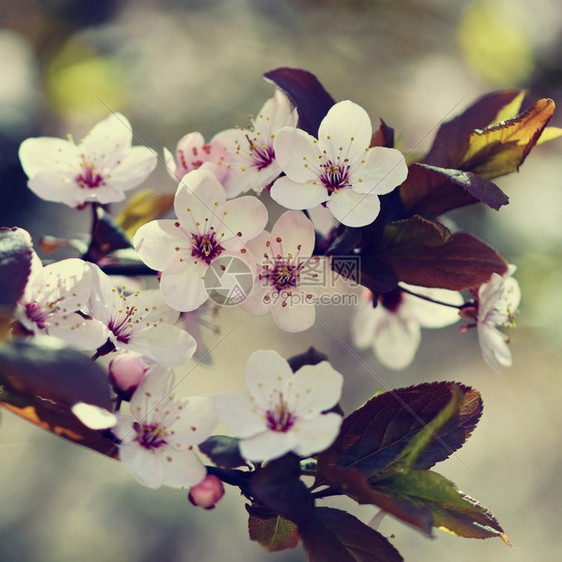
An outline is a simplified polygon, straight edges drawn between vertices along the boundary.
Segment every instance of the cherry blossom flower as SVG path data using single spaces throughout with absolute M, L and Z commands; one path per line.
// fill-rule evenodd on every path
M 493 370 L 500 372 L 500 366 L 508 367 L 512 365 L 511 353 L 508 347 L 511 339 L 500 331 L 497 327 L 514 326 L 514 322 L 521 297 L 521 291 L 518 283 L 512 276 L 516 270 L 516 266 L 510 264 L 504 277 L 494 272 L 488 282 L 479 287 L 477 299 L 477 313 L 476 322 L 479 341 L 484 359 Z
M 33 252 L 31 272 L 23 294 L 16 307 L 15 317 L 26 329 L 35 334 L 46 334 L 59 338 L 72 347 L 82 350 L 94 350 L 106 340 L 103 324 L 86 317 L 82 312 L 88 304 L 92 291 L 93 277 L 89 267 L 83 260 L 73 258 L 43 266 L 38 256 Z
M 175 401 L 173 391 L 175 379 L 173 370 L 152 366 L 132 397 L 130 404 L 130 415 L 119 415 L 117 424 L 112 430 L 119 440 L 119 458 L 141 483 L 152 488 L 156 488 L 163 484 L 177 488 L 193 486 L 202 481 L 206 473 L 205 467 L 193 451 L 194 447 L 203 441 L 210 435 L 216 424 L 216 417 L 210 399 L 205 397 L 190 397 Z
M 380 295 L 376 308 L 373 307 L 373 295 L 368 291 L 364 292 L 356 314 L 352 322 L 352 340 L 355 346 L 361 349 L 372 347 L 374 354 L 384 366 L 394 369 L 402 369 L 408 366 L 413 360 L 421 339 L 421 328 L 442 328 L 460 320 L 459 308 L 465 301 L 459 292 L 449 290 L 414 286 L 403 283 L 394 290 Z M 423 297 L 451 305 L 447 306 L 426 300 Z M 405 292 L 401 287 L 413 293 Z
M 283 92 L 276 90 L 274 96 L 267 101 L 259 112 L 256 118 L 252 119 L 249 129 L 238 128 L 226 130 L 216 135 L 214 139 L 217 143 L 225 145 L 232 156 L 227 166 L 229 172 L 223 183 L 229 199 L 251 189 L 259 193 L 279 176 L 281 171 L 275 157 L 274 142 L 277 131 L 286 126 L 296 126 L 298 119 L 298 115 Z
M 173 325 L 179 319 L 179 313 L 168 306 L 157 289 L 128 292 L 126 286 L 116 287 L 112 281 L 98 266 L 90 264 L 94 275 L 94 289 L 91 301 L 92 316 L 104 324 L 106 328 L 106 337 L 118 350 L 134 351 L 164 366 L 174 366 L 187 362 L 195 352 L 196 340 L 184 330 Z
M 172 178 L 179 181 L 190 171 L 201 168 L 206 169 L 213 173 L 222 183 L 228 173 L 227 163 L 230 159 L 230 154 L 224 145 L 213 138 L 209 143 L 205 143 L 204 137 L 198 131 L 184 135 L 179 141 L 176 148 L 176 161 L 168 149 L 164 147 L 164 155 L 165 163 Z
M 336 104 L 330 109 L 320 125 L 317 139 L 302 130 L 292 127 L 287 127 L 279 131 L 275 137 L 274 148 L 278 164 L 286 175 L 278 179 L 271 188 L 271 197 L 280 204 L 290 209 L 301 209 L 312 208 L 322 204 L 328 207 L 337 220 L 348 226 L 358 227 L 373 223 L 380 211 L 379 195 L 388 193 L 405 180 L 407 175 L 407 167 L 403 155 L 396 149 L 380 147 L 369 148 L 372 134 L 372 125 L 367 112 L 357 104 L 347 100 Z
M 247 364 L 246 381 L 251 395 L 243 393 L 223 393 L 213 396 L 212 400 L 220 421 L 241 438 L 240 449 L 242 456 L 253 462 L 275 459 L 291 451 L 303 458 L 322 451 L 331 445 L 337 436 L 343 418 L 335 413 L 323 413 L 336 405 L 341 395 L 343 378 L 326 360 L 314 366 L 306 365 L 293 374 L 288 362 L 273 350 L 259 350 L 252 354 Z
M 261 315 L 271 312 L 276 323 L 283 329 L 290 332 L 304 331 L 315 323 L 315 303 L 318 296 L 346 292 L 348 288 L 345 280 L 331 271 L 328 258 L 322 257 L 311 257 L 315 241 L 314 227 L 311 221 L 300 211 L 287 211 L 277 220 L 270 233 L 264 232 L 247 244 L 257 264 L 257 278 L 250 296 L 240 304 L 241 308 L 254 315 Z
M 73 207 L 89 203 L 105 204 L 123 200 L 126 192 L 142 183 L 153 170 L 157 163 L 156 153 L 151 149 L 143 146 L 132 147 L 132 129 L 128 120 L 121 114 L 115 113 L 99 123 L 76 145 L 69 134 L 67 140 L 49 137 L 29 138 L 20 145 L 19 155 L 22 166 L 29 179 L 28 186 L 38 196 L 49 201 L 61 202 Z
M 174 205 L 177 220 L 156 220 L 142 226 L 135 235 L 133 242 L 140 257 L 150 268 L 161 271 L 160 289 L 165 301 L 176 310 L 183 311 L 195 310 L 207 300 L 208 296 L 205 286 L 205 276 L 210 265 L 219 257 L 232 256 L 246 261 L 251 259 L 244 244 L 261 233 L 267 221 L 267 209 L 255 196 L 244 196 L 227 202 L 224 189 L 215 176 L 206 170 L 199 169 L 191 172 L 184 177 L 177 190 Z

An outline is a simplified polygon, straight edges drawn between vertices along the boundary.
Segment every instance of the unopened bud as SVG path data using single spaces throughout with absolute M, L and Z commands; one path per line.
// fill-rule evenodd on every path
M 201 507 L 205 509 L 213 509 L 218 502 L 224 495 L 224 487 L 222 482 L 216 475 L 207 475 L 200 483 L 192 487 L 191 488 L 188 497 L 189 500 L 193 505 Z
M 109 364 L 109 376 L 115 391 L 119 394 L 131 394 L 140 383 L 144 376 L 146 368 L 140 356 L 134 353 L 126 352 L 117 355 Z

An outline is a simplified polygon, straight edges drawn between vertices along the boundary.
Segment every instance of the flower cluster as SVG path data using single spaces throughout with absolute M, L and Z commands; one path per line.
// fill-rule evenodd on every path
M 132 127 L 122 114 L 113 114 L 95 126 L 81 142 L 43 137 L 24 140 L 18 152 L 31 190 L 44 199 L 94 211 L 88 249 L 81 256 L 43 265 L 26 233 L 0 229 L 0 279 L 14 339 L 38 347 L 39 335 L 73 348 L 77 382 L 66 377 L 64 393 L 44 388 L 68 373 L 57 354 L 45 380 L 15 371 L 0 375 L 0 390 L 7 389 L 34 410 L 29 417 L 78 442 L 119 458 L 144 486 L 188 488 L 192 504 L 211 510 L 224 494 L 223 481 L 238 486 L 251 505 L 250 516 L 260 518 L 261 509 L 294 522 L 305 539 L 323 520 L 318 514 L 312 527 L 300 523 L 317 496 L 344 493 L 363 503 L 375 503 L 399 517 L 419 511 L 420 496 L 410 505 L 406 491 L 417 487 L 403 479 L 399 509 L 393 502 L 393 477 L 406 479 L 415 465 L 414 453 L 426 455 L 428 467 L 445 457 L 429 445 L 420 420 L 431 419 L 435 436 L 456 416 L 471 389 L 462 385 L 438 386 L 438 411 L 419 411 L 407 392 L 372 400 L 344 419 L 340 404 L 345 377 L 314 349 L 288 361 L 275 350 L 254 350 L 246 366 L 247 393 L 221 392 L 213 396 L 176 397 L 176 368 L 193 359 L 205 306 L 238 304 L 240 310 L 256 317 L 270 313 L 276 328 L 292 334 L 310 330 L 317 321 L 318 306 L 343 295 L 358 298 L 349 327 L 351 343 L 360 349 L 371 348 L 378 361 L 390 369 L 404 369 L 414 361 L 423 328 L 440 329 L 462 321 L 461 333 L 475 327 L 485 362 L 494 370 L 511 365 L 510 340 L 500 328 L 513 326 L 521 295 L 512 266 L 493 249 L 470 233 L 454 231 L 443 213 L 478 201 L 498 210 L 508 199 L 490 179 L 518 168 L 541 135 L 551 114 L 548 102 L 499 124 L 488 122 L 490 114 L 508 117 L 517 104 L 512 90 L 493 100 L 478 101 L 463 118 L 444 124 L 428 154 L 409 165 L 394 144 L 394 131 L 382 121 L 375 131 L 367 111 L 349 99 L 336 103 L 311 74 L 295 69 L 279 69 L 267 75 L 278 87 L 247 127 L 218 131 L 208 143 L 199 132 L 188 132 L 178 142 L 174 153 L 164 148 L 164 160 L 175 189 L 172 206 L 163 195 L 141 218 L 135 205 L 125 207 L 117 221 L 109 219 L 109 204 L 124 200 L 128 191 L 140 185 L 157 165 L 156 151 L 143 146 L 132 147 Z M 479 536 L 506 536 L 486 510 L 477 513 Z M 394 420 L 413 415 L 407 434 L 394 427 L 373 428 L 384 421 L 378 407 Z M 473 403 L 461 433 L 468 436 L 480 415 Z M 465 534 L 474 504 L 467 505 L 460 499 Z M 453 517 L 439 525 L 456 533 L 459 522 Z M 505 141 L 505 128 L 516 130 L 518 143 Z M 131 278 L 133 273 L 153 277 L 153 285 Z M 316 477 L 310 489 L 299 478 L 305 474 Z M 221 422 L 231 435 L 212 435 Z M 337 327 L 346 326 L 344 313 L 337 315 Z M 418 523 L 426 534 L 434 520 Z M 199 452 L 214 463 L 206 467 Z M 299 505 L 288 509 L 287 498 Z

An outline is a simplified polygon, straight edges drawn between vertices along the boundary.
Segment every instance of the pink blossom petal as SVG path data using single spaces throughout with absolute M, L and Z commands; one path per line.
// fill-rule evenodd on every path
M 269 291 L 267 287 L 260 285 L 257 279 L 251 293 L 245 300 L 240 303 L 239 307 L 243 310 L 255 316 L 263 316 L 269 312 L 269 305 L 264 300 Z
M 359 227 L 371 224 L 378 216 L 380 209 L 380 201 L 377 195 L 369 195 L 357 193 L 348 188 L 346 188 L 332 194 L 326 204 L 332 212 L 336 219 L 346 226 Z
M 328 192 L 320 181 L 315 184 L 311 182 L 305 183 L 298 183 L 285 176 L 278 179 L 271 188 L 270 193 L 272 199 L 281 205 L 289 209 L 300 210 L 314 207 L 328 200 Z
M 353 190 L 359 193 L 365 193 L 381 195 L 391 192 L 394 188 L 404 182 L 407 176 L 408 170 L 406 162 L 401 152 L 395 149 L 380 147 L 372 147 L 366 155 L 364 164 L 354 169 L 350 176 L 350 181 L 353 185 Z

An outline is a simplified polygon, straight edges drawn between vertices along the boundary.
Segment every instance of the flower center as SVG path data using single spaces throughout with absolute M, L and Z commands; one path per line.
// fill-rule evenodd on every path
M 269 274 L 268 278 L 270 283 L 277 291 L 281 291 L 296 287 L 298 283 L 299 277 L 300 267 L 291 264 L 284 261 L 276 261 L 273 269 Z
M 163 446 L 167 445 L 166 437 L 168 433 L 165 429 L 163 429 L 156 424 L 141 424 L 135 421 L 133 428 L 137 434 L 134 440 L 146 449 L 153 450 Z
M 206 263 L 209 264 L 221 254 L 225 250 L 216 239 L 216 236 L 214 232 L 209 233 L 201 234 L 192 234 L 192 256 L 200 259 Z
M 127 344 L 131 338 L 133 334 L 134 323 L 139 323 L 138 319 L 133 322 L 132 317 L 138 309 L 133 304 L 132 306 L 128 306 L 124 309 L 119 309 L 117 317 L 112 317 L 108 324 L 108 328 L 119 342 Z
M 331 160 L 321 165 L 323 169 L 320 175 L 320 179 L 330 194 L 338 190 L 349 186 L 349 172 L 350 166 L 348 165 L 343 166 L 339 164 L 335 164 Z
M 272 162 L 275 158 L 274 150 L 272 145 L 258 145 L 246 134 L 246 138 L 249 144 L 251 157 L 253 160 L 253 165 L 260 171 L 268 167 Z
M 279 393 L 279 403 L 272 409 L 266 411 L 266 419 L 269 429 L 279 432 L 287 432 L 294 425 L 296 418 L 289 409 L 287 404 L 283 399 L 283 394 Z
M 105 185 L 104 177 L 100 172 L 95 169 L 93 164 L 86 161 L 85 157 L 82 157 L 81 173 L 78 174 L 75 179 L 76 183 L 82 188 L 91 189 L 97 188 L 102 185 Z
M 398 287 L 386 293 L 382 293 L 379 298 L 379 303 L 385 308 L 391 312 L 396 312 L 400 307 L 402 303 L 403 297 L 402 291 Z
M 45 310 L 41 305 L 36 302 L 31 302 L 29 303 L 25 303 L 24 307 L 25 309 L 25 314 L 28 319 L 35 324 L 36 324 L 39 329 L 45 329 L 46 321 L 49 311 Z

